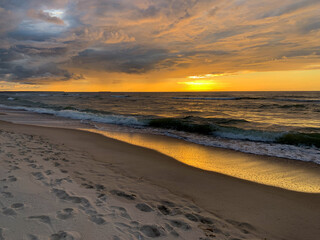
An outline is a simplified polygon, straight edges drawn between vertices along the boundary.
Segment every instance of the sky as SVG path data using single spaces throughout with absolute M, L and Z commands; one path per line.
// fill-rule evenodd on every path
M 320 0 L 148 0 L 0 0 L 0 91 L 12 90 L 39 91 L 251 91 L 320 90 Z

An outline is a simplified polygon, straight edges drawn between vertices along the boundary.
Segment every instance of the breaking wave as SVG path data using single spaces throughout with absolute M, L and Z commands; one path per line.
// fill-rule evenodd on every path
M 0 105 L 0 107 L 14 109 L 18 110 L 22 110 L 43 114 L 48 114 L 56 116 L 62 117 L 79 120 L 85 120 L 104 123 L 124 125 L 144 125 L 144 123 L 136 118 L 131 116 L 127 116 L 110 114 L 108 115 L 99 113 L 95 113 L 73 110 L 67 109 L 61 110 L 57 110 L 45 108 L 38 108 L 18 106 L 12 106 Z

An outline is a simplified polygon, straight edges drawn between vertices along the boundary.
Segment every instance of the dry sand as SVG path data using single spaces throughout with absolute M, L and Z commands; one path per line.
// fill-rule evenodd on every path
M 90 240 L 113 239 L 266 239 L 314 240 L 320 236 L 320 195 L 294 192 L 244 181 L 211 172 L 207 172 L 187 166 L 155 151 L 135 146 L 108 138 L 97 134 L 74 130 L 40 127 L 0 122 L 0 240 L 5 239 L 86 239 Z

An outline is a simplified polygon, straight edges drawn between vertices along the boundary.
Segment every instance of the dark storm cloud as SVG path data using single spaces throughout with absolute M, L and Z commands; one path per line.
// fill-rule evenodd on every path
M 0 68 L 0 76 L 2 75 L 5 79 L 6 80 L 15 81 L 27 84 L 28 83 L 32 83 L 36 82 L 41 84 L 42 83 L 37 81 L 40 80 L 44 81 L 45 79 L 49 79 L 53 77 L 55 78 L 59 77 L 59 80 L 68 80 L 73 77 L 74 77 L 72 74 L 65 70 L 58 68 L 57 65 L 53 64 L 48 64 L 42 65 L 38 67 L 33 68 L 31 67 L 25 67 L 22 65 L 11 65 L 7 64 L 6 69 Z M 80 79 L 81 76 L 76 77 Z
M 15 54 L 19 53 L 19 54 L 23 55 L 27 55 L 30 57 L 36 56 L 41 57 L 52 57 L 59 56 L 63 55 L 67 53 L 68 49 L 67 47 L 56 47 L 50 48 L 46 47 L 46 48 L 35 47 L 27 45 L 17 45 L 9 50 Z
M 0 49 L 0 78 L 7 81 L 13 81 L 27 83 L 36 83 L 41 84 L 41 81 L 46 81 L 52 79 L 61 80 L 78 79 L 83 77 L 81 75 L 77 75 L 59 67 L 59 64 L 54 62 L 55 59 L 60 56 L 65 56 L 67 48 L 58 47 L 52 48 L 43 48 L 35 47 L 24 45 L 17 45 L 8 49 Z M 50 57 L 52 60 L 47 61 Z
M 66 70 L 59 68 L 56 64 L 50 63 L 52 64 L 43 64 L 38 66 L 34 66 L 18 64 L 11 64 L 7 62 L 2 62 L 0 65 L 0 76 L 4 81 L 18 82 L 26 84 L 39 84 L 49 82 L 53 79 L 51 78 L 61 81 L 72 79 L 82 79 L 83 77 L 82 75 L 78 75 L 71 73 Z
M 80 53 L 72 59 L 73 65 L 81 66 L 85 68 L 87 67 L 95 69 L 104 70 L 111 72 L 138 73 L 144 73 L 153 70 L 159 70 L 167 68 L 174 69 L 178 66 L 181 66 L 180 60 L 194 57 L 209 56 L 221 56 L 230 54 L 229 52 L 223 51 L 204 51 L 188 50 L 180 52 L 170 53 L 167 49 L 153 48 L 145 46 L 140 46 L 128 47 L 127 44 L 121 44 L 120 46 L 107 49 L 88 49 Z
M 18 29 L 17 30 L 10 32 L 6 35 L 10 38 L 19 41 L 36 41 L 40 42 L 47 41 L 55 37 L 56 35 L 52 33 L 48 32 L 47 33 L 39 32 L 34 31 L 34 32 L 27 31 Z
M 153 69 L 160 65 L 162 61 L 169 58 L 169 55 L 167 51 L 162 49 L 147 49 L 141 46 L 137 46 L 130 48 L 124 48 L 99 50 L 89 49 L 79 53 L 79 55 L 73 58 L 73 63 L 76 65 L 80 65 L 84 67 L 88 67 L 113 72 L 138 73 L 144 73 Z

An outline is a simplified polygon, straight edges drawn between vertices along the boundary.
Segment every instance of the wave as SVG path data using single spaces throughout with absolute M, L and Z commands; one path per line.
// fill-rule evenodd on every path
M 97 113 L 84 112 L 75 110 L 68 110 L 70 109 L 62 110 L 57 110 L 46 108 L 38 108 L 18 106 L 9 106 L 0 104 L 0 107 L 14 109 L 18 110 L 22 110 L 43 114 L 48 114 L 56 116 L 68 118 L 78 120 L 86 120 L 96 122 L 113 124 L 126 125 L 145 125 L 145 123 L 141 121 L 134 117 L 130 116 L 117 115 L 111 114 L 109 115 Z
M 285 98 L 280 98 L 276 99 L 272 99 L 270 100 L 278 101 L 282 101 L 295 102 L 299 102 L 314 103 L 320 103 L 320 99 L 301 99 Z
M 110 95 L 111 97 L 118 98 L 126 98 L 131 96 L 128 95 Z
M 307 107 L 306 105 L 302 104 L 295 104 L 291 105 L 280 105 L 279 108 L 288 109 L 292 108 L 296 108 L 303 109 Z
M 309 105 L 307 104 L 283 104 L 285 105 L 277 104 L 261 104 L 261 105 L 257 107 L 260 109 L 278 109 L 276 108 L 280 109 L 303 110 L 309 107 Z
M 188 133 L 184 131 L 170 130 L 159 128 L 131 128 L 129 131 L 128 128 L 123 129 L 121 126 L 116 127 L 112 126 L 100 125 L 95 125 L 96 128 L 103 131 L 119 132 L 142 133 L 152 134 L 159 135 L 164 135 L 170 137 L 179 139 L 201 145 L 235 150 L 237 151 L 259 155 L 271 156 L 296 160 L 309 162 L 313 162 L 320 165 L 319 149 L 314 147 L 302 147 L 299 145 L 293 145 L 270 142 L 260 141 L 241 140 L 237 140 L 219 137 L 213 137 L 209 135 L 198 134 L 192 133 Z
M 81 110 L 69 106 L 62 109 L 58 109 L 39 107 L 11 106 L 0 104 L 0 107 L 33 112 L 43 114 L 48 114 L 60 117 L 84 121 L 89 121 L 101 123 L 113 124 L 129 126 L 142 126 L 161 129 L 166 129 L 189 133 L 194 133 L 208 136 L 234 140 L 241 140 L 257 142 L 274 143 L 302 146 L 312 146 L 320 148 L 320 133 L 315 133 L 291 132 L 245 129 L 238 127 L 241 123 L 250 123 L 244 119 L 220 118 L 201 118 L 187 117 L 182 119 L 180 118 L 160 118 L 139 120 L 138 118 L 131 116 L 118 115 L 108 112 L 89 109 Z M 230 124 L 238 124 L 237 127 L 227 125 Z
M 187 132 L 200 134 L 205 135 L 210 135 L 223 138 L 239 140 L 261 141 L 264 142 L 275 142 L 277 138 L 281 137 L 284 134 L 281 132 L 277 132 L 257 130 L 248 130 L 240 128 L 234 127 L 229 127 L 221 126 L 216 123 L 224 124 L 233 123 L 233 121 L 237 122 L 237 120 L 233 119 L 210 119 L 211 124 L 205 123 L 201 123 L 201 124 L 188 121 L 190 118 L 179 119 L 177 118 L 162 118 L 158 119 L 153 119 L 149 121 L 148 126 L 157 128 L 168 129 Z M 243 120 L 238 122 L 246 122 L 248 121 Z
M 286 144 L 295 145 L 316 146 L 314 147 L 320 148 L 320 134 L 318 133 L 287 133 L 277 139 L 277 142 L 279 143 Z
M 198 124 L 185 122 L 178 119 L 170 118 L 165 118 L 161 119 L 153 119 L 149 121 L 148 126 L 152 127 L 168 129 L 172 129 L 174 130 L 187 132 L 203 134 L 208 135 L 214 130 L 210 125 L 206 124 Z
M 180 99 L 185 100 L 183 99 L 198 100 L 240 100 L 243 98 L 237 97 L 172 97 L 172 99 Z
M 222 126 L 215 123 L 221 122 L 219 123 L 228 123 L 234 119 L 223 119 L 223 121 L 220 119 L 210 119 L 216 122 L 212 124 L 204 123 L 201 124 L 188 121 L 190 118 L 181 119 L 175 118 L 163 118 L 159 119 L 153 119 L 149 121 L 148 126 L 150 127 L 180 131 L 199 134 L 204 135 L 208 135 L 225 139 L 250 141 L 257 142 L 273 143 L 277 143 L 301 146 L 301 145 L 308 146 L 312 146 L 320 148 L 320 133 L 299 133 L 279 131 L 256 130 L 239 128 L 238 127 Z M 243 120 L 244 123 L 248 121 Z
M 259 141 L 262 142 L 276 142 L 278 138 L 282 136 L 285 133 L 281 132 L 272 131 L 254 130 L 247 130 L 239 128 L 233 127 L 219 127 L 212 135 L 216 136 L 229 139 L 240 140 Z
M 291 98 L 275 98 L 257 97 L 172 97 L 172 99 L 189 100 L 256 100 L 275 101 L 281 101 L 292 102 L 311 103 L 320 103 L 320 99 L 306 99 L 308 98 L 304 99 L 300 98 L 301 99 Z
M 205 120 L 208 120 L 213 123 L 215 124 L 219 124 L 226 125 L 235 124 L 248 123 L 250 122 L 244 119 L 227 118 L 208 118 Z

